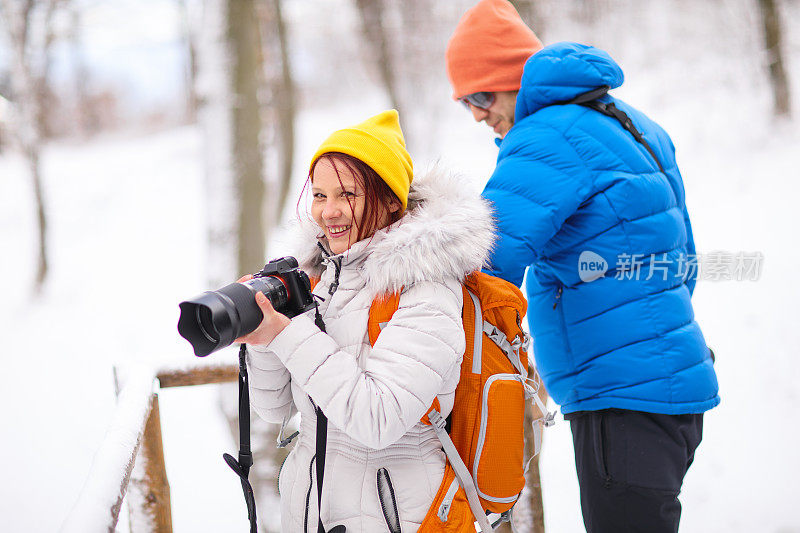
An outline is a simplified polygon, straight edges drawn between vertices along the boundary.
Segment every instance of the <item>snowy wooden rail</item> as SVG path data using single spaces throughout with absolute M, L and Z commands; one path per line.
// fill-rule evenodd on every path
M 148 370 L 139 370 L 128 375 L 122 388 L 118 393 L 118 404 L 108 431 L 94 458 L 92 467 L 77 502 L 62 527 L 61 533 L 115 533 L 123 500 L 127 496 L 131 511 L 130 528 L 132 533 L 172 533 L 172 527 L 169 484 L 166 475 L 157 392 L 162 388 L 188 386 L 237 381 L 238 367 L 234 365 L 221 366 L 207 366 L 185 369 L 167 369 L 154 373 Z
M 61 528 L 61 533 L 115 533 L 123 501 L 127 495 L 130 512 L 130 533 L 172 533 L 172 526 L 169 484 L 167 480 L 162 440 L 158 396 L 160 389 L 237 381 L 239 369 L 235 364 L 176 369 L 164 369 L 155 373 L 150 370 L 135 371 L 126 376 L 124 385 L 118 393 L 118 403 L 109 430 L 95 455 L 91 469 L 78 500 Z M 541 492 L 537 458 L 532 464 L 532 471 L 528 478 L 530 504 L 534 533 L 544 532 Z M 546 402 L 546 393 L 542 387 L 540 394 Z

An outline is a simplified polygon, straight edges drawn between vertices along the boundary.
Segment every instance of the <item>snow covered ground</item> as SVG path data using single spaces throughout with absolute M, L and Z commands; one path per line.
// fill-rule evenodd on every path
M 0 435 L 0 513 L 3 532 L 56 532 L 76 500 L 115 409 L 113 365 L 184 365 L 194 359 L 188 345 L 177 334 L 178 302 L 203 290 L 204 243 L 201 134 L 191 126 L 153 134 L 104 136 L 85 144 L 62 141 L 48 145 L 43 155 L 45 192 L 49 212 L 51 271 L 44 293 L 36 299 L 30 293 L 35 265 L 35 222 L 31 188 L 18 153 L 0 153 L 0 277 L 1 401 L 4 422 Z M 656 63 L 640 57 L 635 46 L 619 44 L 618 56 L 629 79 L 617 94 L 659 120 L 673 136 L 685 182 L 698 251 L 763 252 L 763 274 L 758 281 L 699 282 L 694 297 L 697 318 L 716 357 L 723 404 L 706 415 L 704 439 L 684 484 L 682 533 L 746 532 L 799 533 L 800 523 L 795 507 L 800 495 L 797 413 L 800 409 L 800 330 L 797 326 L 800 289 L 793 275 L 800 259 L 795 233 L 798 223 L 800 121 L 773 123 L 764 82 L 743 79 L 742 72 L 719 61 L 729 40 L 697 51 L 687 37 L 680 50 L 665 50 Z M 217 386 L 161 391 L 161 411 L 175 532 L 246 531 L 246 517 L 238 481 L 221 460 L 220 453 L 237 448 L 219 411 Z M 487 128 L 473 123 L 455 103 L 441 116 L 443 137 L 415 165 L 420 170 L 436 159 L 479 187 L 491 171 L 496 152 Z M 582 532 L 569 426 L 561 421 L 546 433 L 542 469 L 547 530 L 558 533 Z M 305 162 L 328 131 L 382 110 L 379 98 L 353 98 L 359 104 L 330 110 L 305 110 L 299 121 L 296 180 L 302 182 Z M 279 234 L 272 241 L 269 255 L 279 255 L 286 245 Z M 800 107 L 800 80 L 794 70 L 795 105 Z M 235 355 L 231 350 L 210 357 L 233 362 Z M 614 36 L 600 35 L 596 39 L 614 45 Z M 550 37 L 567 37 L 553 26 Z M 670 19 L 674 35 L 678 18 Z M 665 39 L 653 34 L 656 45 Z

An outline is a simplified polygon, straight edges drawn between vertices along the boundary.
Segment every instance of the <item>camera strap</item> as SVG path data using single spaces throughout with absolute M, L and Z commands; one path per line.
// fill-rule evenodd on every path
M 248 513 L 248 518 L 250 522 L 250 533 L 257 533 L 256 505 L 252 486 L 248 478 L 250 468 L 253 464 L 250 442 L 250 416 L 249 383 L 246 362 L 246 344 L 241 344 L 239 352 L 239 432 L 240 448 L 238 454 L 238 460 L 229 454 L 223 454 L 224 459 L 228 465 L 240 478 Z M 346 528 L 342 525 L 336 526 L 327 532 L 321 522 L 321 501 L 324 472 L 328 420 L 320 408 L 315 405 L 317 421 L 316 426 L 316 462 L 318 505 L 318 533 L 344 533 Z M 315 312 L 315 323 L 321 331 L 325 332 L 325 325 L 317 305 Z
M 319 407 L 314 403 L 316 418 L 316 439 L 315 450 L 318 503 L 318 524 L 317 533 L 345 533 L 345 527 L 342 525 L 335 526 L 330 531 L 326 531 L 321 520 L 321 511 L 322 507 L 321 503 L 327 442 L 327 435 L 328 419 Z M 322 332 L 326 332 L 325 324 L 317 306 L 315 313 L 315 323 Z
M 250 533 L 257 533 L 256 505 L 253 490 L 248 478 L 250 467 L 254 464 L 250 444 L 250 415 L 249 384 L 246 363 L 246 344 L 241 344 L 239 352 L 239 375 L 238 379 L 239 391 L 239 436 L 240 446 L 238 454 L 238 461 L 229 454 L 223 454 L 223 458 L 231 469 L 239 476 L 245 498 L 250 524 Z

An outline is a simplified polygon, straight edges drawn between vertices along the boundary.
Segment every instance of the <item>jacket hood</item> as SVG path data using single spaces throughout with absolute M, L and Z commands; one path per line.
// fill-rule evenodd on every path
M 360 267 L 365 278 L 367 288 L 376 294 L 392 293 L 419 281 L 443 282 L 454 278 L 463 280 L 466 275 L 487 265 L 489 256 L 495 240 L 495 229 L 490 204 L 464 182 L 461 177 L 435 169 L 425 175 L 415 177 L 410 188 L 407 211 L 400 220 L 376 233 L 373 237 L 355 244 L 341 255 L 346 265 L 362 253 L 366 254 Z M 303 229 L 302 249 L 297 255 L 300 266 L 309 276 L 320 276 L 326 267 L 327 239 L 319 234 L 319 229 L 311 220 L 300 223 Z
M 515 122 L 520 120 L 547 106 L 574 98 L 578 95 L 607 84 L 613 89 L 622 85 L 624 77 L 621 67 L 605 52 L 591 46 L 568 42 L 562 42 L 547 47 L 530 57 L 524 67 L 520 90 L 517 97 L 515 113 Z

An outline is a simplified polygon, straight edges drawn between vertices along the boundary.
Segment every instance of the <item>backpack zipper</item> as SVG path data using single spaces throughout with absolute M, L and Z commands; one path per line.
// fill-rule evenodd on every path
M 507 503 L 515 502 L 519 498 L 519 494 L 511 497 L 496 497 L 488 495 L 482 492 L 478 482 L 478 471 L 485 442 L 488 423 L 488 398 L 492 385 L 498 380 L 520 382 L 524 391 L 525 378 L 519 374 L 511 373 L 498 373 L 490 376 L 485 383 L 482 394 L 482 405 L 481 403 L 479 434 L 474 455 L 474 461 L 472 474 L 479 497 L 492 502 Z

